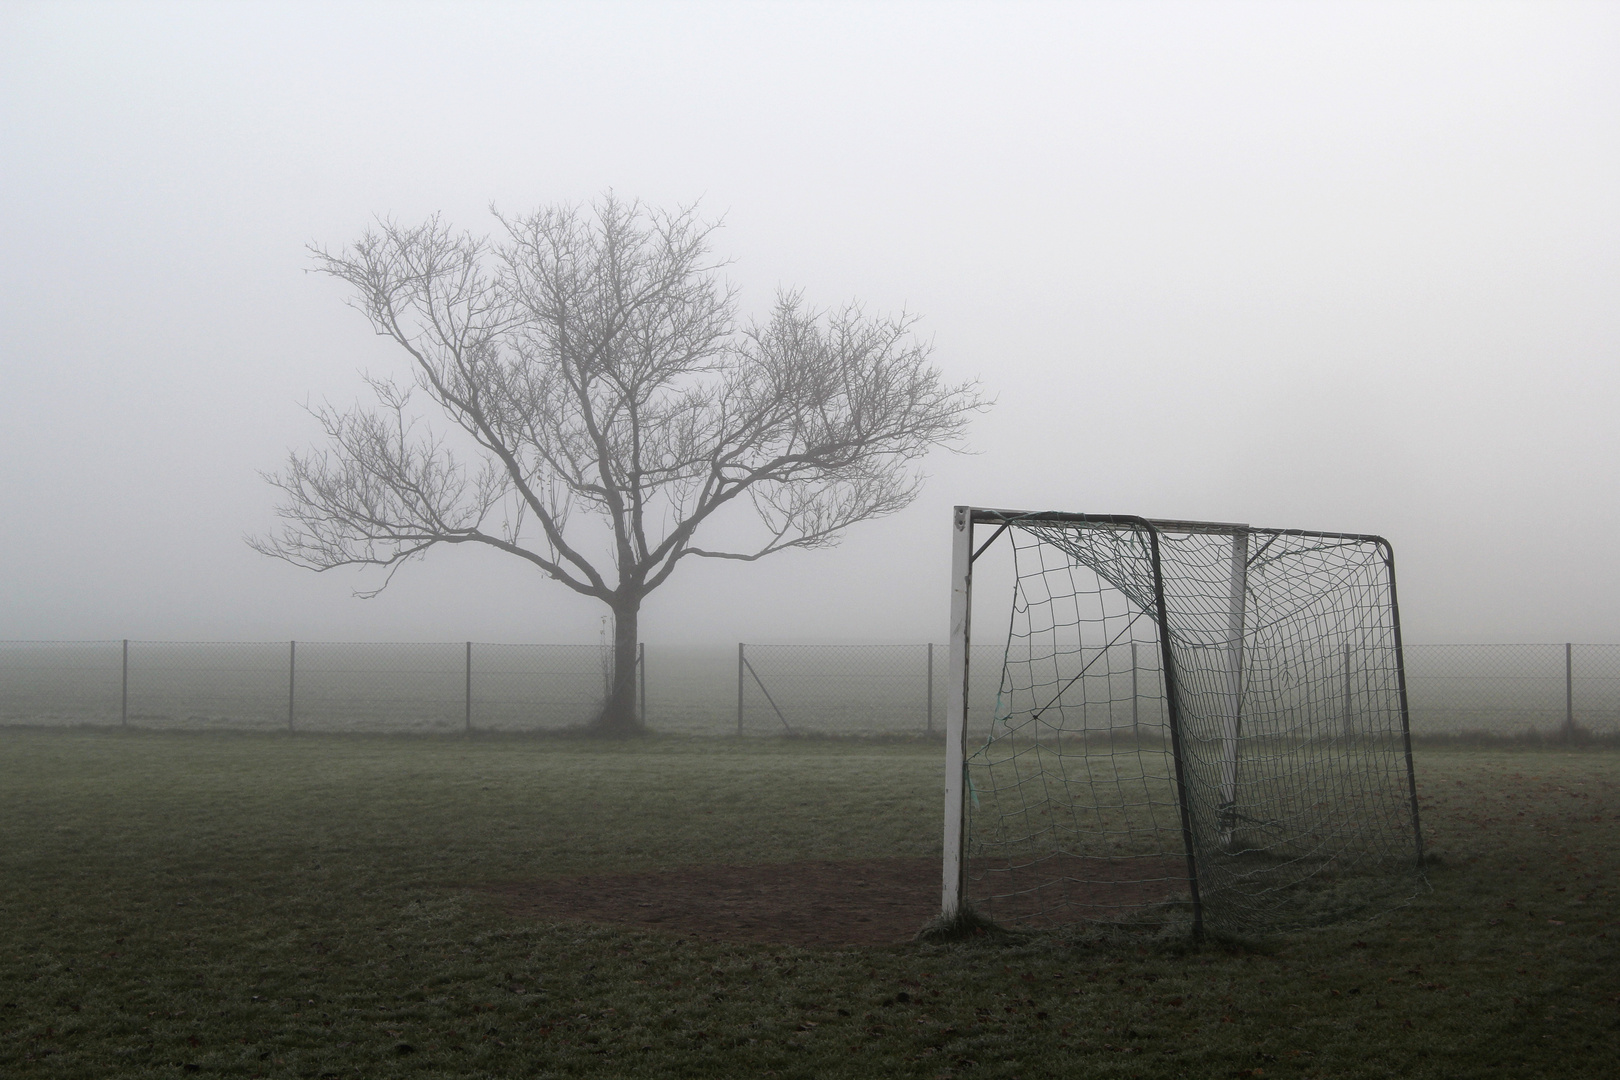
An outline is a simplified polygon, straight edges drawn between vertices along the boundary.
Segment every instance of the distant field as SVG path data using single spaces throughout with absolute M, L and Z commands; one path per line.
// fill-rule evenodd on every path
M 0 1074 L 8 1076 L 873 1076 L 1595 1076 L 1611 1068 L 1620 1033 L 1620 772 L 1620 753 L 1540 750 L 1425 750 L 1418 762 L 1433 891 L 1379 921 L 1238 945 L 1090 933 L 936 946 L 799 946 L 654 927 L 621 901 L 617 925 L 571 922 L 510 901 L 564 877 L 576 893 L 727 864 L 768 885 L 771 868 L 817 861 L 861 867 L 935 858 L 940 820 L 940 754 L 930 745 L 657 738 L 621 746 L 554 738 L 163 734 L 6 729 L 0 738 Z M 822 913 L 830 925 L 864 918 L 860 901 Z

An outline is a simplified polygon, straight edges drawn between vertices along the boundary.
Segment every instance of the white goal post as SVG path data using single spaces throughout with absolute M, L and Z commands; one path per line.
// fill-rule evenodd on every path
M 1410 894 L 1422 857 L 1391 546 L 1381 537 L 1220 523 L 954 507 L 947 690 L 942 919 L 956 922 L 969 912 L 1001 922 L 1036 926 L 1182 912 L 1194 933 L 1260 931 L 1321 922 Z M 1000 575 L 1012 574 L 1012 607 L 994 612 L 1007 634 L 975 652 L 972 634 L 975 564 L 993 550 Z M 995 699 L 969 683 L 975 660 L 993 647 L 1001 652 Z

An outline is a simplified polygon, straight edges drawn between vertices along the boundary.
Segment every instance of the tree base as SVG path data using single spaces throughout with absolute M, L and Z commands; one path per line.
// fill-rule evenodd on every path
M 606 708 L 584 727 L 586 735 L 605 738 L 629 738 L 645 736 L 648 732 L 645 726 L 633 712 L 628 713 L 610 708 Z

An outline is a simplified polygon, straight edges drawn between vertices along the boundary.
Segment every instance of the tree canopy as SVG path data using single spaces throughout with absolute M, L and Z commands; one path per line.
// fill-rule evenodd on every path
M 564 586 L 607 603 L 615 619 L 615 673 L 598 728 L 614 732 L 634 731 L 633 663 L 640 603 L 687 557 L 754 560 L 782 550 L 830 545 L 853 523 L 894 513 L 915 499 L 923 479 L 917 463 L 932 447 L 958 445 L 969 417 L 985 405 L 975 383 L 946 383 L 908 316 L 875 318 L 853 303 L 828 310 L 813 309 L 797 292 L 780 294 L 767 318 L 744 320 L 710 245 L 716 226 L 688 208 L 665 212 L 606 195 L 589 210 L 557 205 L 519 216 L 496 215 L 502 231 L 496 240 L 454 231 L 437 216 L 411 228 L 384 220 L 340 252 L 312 248 L 316 269 L 348 284 L 351 304 L 410 358 L 410 379 L 365 375 L 376 402 L 348 409 L 314 407 L 327 442 L 265 477 L 283 493 L 278 532 L 249 540 L 260 551 L 314 570 L 369 564 L 386 569 L 379 592 L 401 565 L 439 544 L 480 544 L 527 561 Z M 698 535 L 706 523 L 731 505 L 746 506 L 763 528 L 752 545 L 708 547 Z M 454 427 L 437 431 L 417 413 L 417 398 L 427 399 Z

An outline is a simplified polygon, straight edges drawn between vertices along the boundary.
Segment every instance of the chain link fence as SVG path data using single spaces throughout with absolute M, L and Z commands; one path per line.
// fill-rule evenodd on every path
M 1411 730 L 1416 737 L 1620 735 L 1620 645 L 1532 644 L 1528 645 L 1407 645 L 1405 655 Z M 946 646 L 748 645 L 738 645 L 736 734 L 937 736 L 944 729 Z M 1099 696 L 1107 705 L 1094 719 L 1097 730 L 1152 734 L 1164 727 L 1161 663 L 1156 648 L 1125 643 L 1110 647 L 1106 664 L 1086 666 L 1106 671 L 1110 692 Z M 969 739 L 983 733 L 996 712 L 1002 659 L 991 649 L 975 650 L 969 673 Z
M 596 715 L 605 699 L 608 656 L 601 646 L 467 643 L 167 642 L 115 641 L 0 642 L 0 725 L 92 725 L 171 729 L 285 730 L 323 732 L 554 731 L 584 725 Z M 642 717 L 654 731 L 683 735 L 939 737 L 943 731 L 947 686 L 945 645 L 740 645 L 733 649 L 659 648 L 649 675 L 644 649 L 638 671 Z M 1523 645 L 1407 645 L 1405 655 L 1412 732 L 1417 736 L 1620 736 L 1620 645 L 1527 644 Z M 1119 733 L 1162 727 L 1162 690 L 1156 649 L 1140 648 L 1132 661 L 1125 651 L 1108 658 L 1108 714 L 1098 724 Z M 993 647 L 975 650 L 970 671 L 970 737 L 977 737 L 995 713 L 1002 659 Z
M 1610 736 L 1620 734 L 1620 645 L 1568 644 L 1508 644 L 1500 645 L 1409 645 L 1404 648 L 1412 732 L 1419 736 L 1480 734 L 1494 736 L 1588 734 Z
M 0 642 L 0 724 L 107 725 L 159 729 L 287 730 L 325 732 L 406 732 L 558 730 L 588 723 L 605 700 L 607 671 L 603 649 L 589 645 L 516 645 L 479 643 L 163 642 L 119 640 L 92 642 Z
M 945 647 L 932 645 L 737 645 L 737 695 L 736 734 L 906 736 L 928 737 L 943 730 Z

